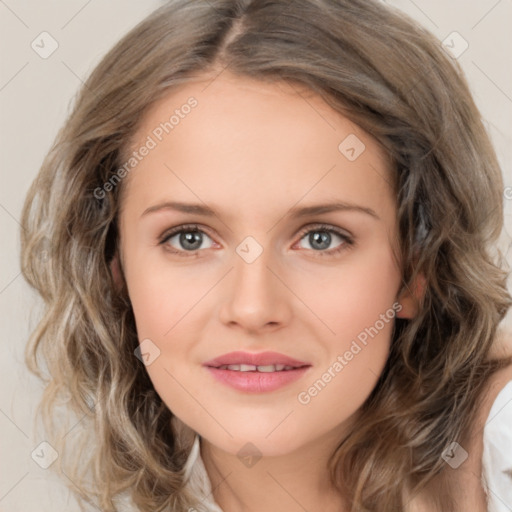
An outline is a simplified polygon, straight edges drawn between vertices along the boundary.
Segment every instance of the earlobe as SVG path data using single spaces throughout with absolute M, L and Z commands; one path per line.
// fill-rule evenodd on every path
M 396 318 L 412 319 L 419 313 L 419 305 L 424 295 L 426 287 L 426 281 L 422 273 L 417 275 L 412 288 L 404 287 L 398 298 L 398 301 L 402 308 L 396 313 Z

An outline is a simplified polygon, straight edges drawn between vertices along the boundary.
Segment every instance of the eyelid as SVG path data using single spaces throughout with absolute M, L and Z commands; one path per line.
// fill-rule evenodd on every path
M 324 231 L 335 234 L 345 240 L 340 248 L 321 251 L 314 251 L 318 256 L 327 255 L 332 255 L 342 250 L 346 246 L 351 246 L 355 243 L 353 235 L 345 229 L 332 225 L 324 223 L 309 223 L 300 229 L 294 237 L 298 237 L 297 241 L 294 245 L 302 240 L 306 234 L 312 231 Z M 158 245 L 163 245 L 171 238 L 177 234 L 188 231 L 194 231 L 206 234 L 215 244 L 214 236 L 210 233 L 210 229 L 198 223 L 192 223 L 188 224 L 182 224 L 166 230 L 158 239 Z M 192 256 L 198 254 L 202 250 L 188 251 L 172 249 L 168 249 L 171 253 Z
M 163 234 L 158 237 L 159 244 L 163 243 L 173 236 L 183 231 L 194 231 L 203 232 L 212 238 L 208 228 L 199 224 L 193 223 L 188 224 L 181 224 L 176 226 L 172 228 L 167 229 Z
M 333 232 L 348 239 L 354 240 L 354 236 L 347 230 L 330 224 L 324 223 L 310 223 L 299 230 L 297 236 L 302 236 L 310 231 L 317 230 L 324 230 L 329 232 Z

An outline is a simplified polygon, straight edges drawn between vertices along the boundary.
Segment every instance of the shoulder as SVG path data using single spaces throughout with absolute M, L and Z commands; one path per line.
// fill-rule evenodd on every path
M 504 406 L 496 402 L 497 398 L 502 398 L 501 392 L 506 389 L 510 409 L 508 413 L 512 415 L 512 388 L 506 386 L 512 379 L 512 364 L 493 374 L 488 381 L 485 391 L 479 404 L 475 420 L 471 426 L 468 436 L 465 440 L 454 440 L 459 444 L 462 455 L 468 457 L 457 467 L 447 466 L 442 473 L 442 477 L 436 479 L 426 494 L 419 494 L 416 500 L 411 500 L 411 505 L 407 510 L 411 512 L 425 512 L 433 510 L 429 500 L 430 492 L 440 496 L 447 491 L 455 498 L 460 510 L 468 510 L 486 512 L 500 509 L 488 509 L 487 499 L 492 500 L 492 493 L 488 492 L 486 488 L 492 488 L 494 482 L 483 481 L 482 476 L 485 472 L 484 453 L 488 451 L 488 439 L 491 434 L 489 426 L 507 431 L 502 422 L 509 422 L 510 428 L 505 435 L 509 437 L 509 442 L 512 444 L 512 422 L 495 412 Z M 500 331 L 490 358 L 512 356 L 512 332 Z M 501 449 L 504 457 L 508 459 L 508 463 L 512 464 L 512 446 L 509 451 Z M 486 464 L 491 466 L 495 464 Z
M 485 425 L 491 411 L 492 407 L 500 393 L 512 379 L 512 363 L 495 373 L 490 379 L 479 410 L 479 419 L 481 424 Z M 494 348 L 490 357 L 512 357 L 512 331 L 508 330 L 501 330 L 498 334 Z
M 472 432 L 470 448 L 479 455 L 480 461 L 483 454 L 484 430 L 488 422 L 490 414 L 498 396 L 512 379 L 512 363 L 493 374 L 490 378 L 479 406 L 476 421 L 472 428 Z M 508 357 L 512 356 L 512 331 L 501 330 L 498 334 L 494 348 L 491 354 L 491 358 L 498 357 Z
M 501 445 L 504 441 L 512 446 L 512 430 L 509 419 L 512 415 L 512 385 L 508 386 L 512 379 L 512 363 L 493 374 L 489 380 L 478 409 L 476 420 L 471 429 L 471 434 L 464 448 L 468 453 L 467 462 L 460 467 L 465 469 L 461 474 L 468 484 L 470 479 L 477 490 L 476 499 L 485 499 L 485 493 L 492 500 L 494 492 L 489 492 L 487 488 L 501 485 L 499 480 L 510 478 L 505 474 L 501 474 L 503 464 L 512 466 L 512 451 Z M 503 330 L 499 332 L 493 352 L 490 357 L 505 356 L 512 356 L 512 332 Z M 495 445 L 496 437 L 500 437 L 499 445 Z M 501 463 L 497 457 L 502 457 Z M 504 485 L 510 485 L 507 481 Z

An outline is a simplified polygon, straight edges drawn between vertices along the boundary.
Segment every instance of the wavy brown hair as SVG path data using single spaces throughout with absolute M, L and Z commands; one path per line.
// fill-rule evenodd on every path
M 138 340 L 127 288 L 117 289 L 109 266 L 119 244 L 117 224 L 123 181 L 100 197 L 94 191 L 113 179 L 144 112 L 167 93 L 206 71 L 219 73 L 227 68 L 237 75 L 268 82 L 286 81 L 306 86 L 323 97 L 330 106 L 374 136 L 393 159 L 404 287 L 413 287 L 419 274 L 426 280 L 418 315 L 412 320 L 396 319 L 388 362 L 376 386 L 364 404 L 356 427 L 338 446 L 328 463 L 333 483 L 347 497 L 352 512 L 373 511 L 399 512 L 408 510 L 408 499 L 443 478 L 445 463 L 440 454 L 454 440 L 466 440 L 491 374 L 511 361 L 490 358 L 500 323 L 512 302 L 506 288 L 506 275 L 492 250 L 502 228 L 502 178 L 496 156 L 459 65 L 444 52 L 436 38 L 400 12 L 374 0 L 172 0 L 132 29 L 103 59 L 88 78 L 29 191 L 22 214 L 22 272 L 43 298 L 45 311 L 26 348 L 29 367 L 47 382 L 42 408 L 48 434 L 59 449 L 61 467 L 77 494 L 108 512 L 122 509 L 116 499 L 125 493 L 140 510 L 205 510 L 198 499 L 184 491 L 182 471 L 190 446 L 177 419 L 157 395 L 143 365 L 134 355 Z M 77 413 L 74 423 L 64 425 L 55 412 L 63 404 Z M 442 510 L 431 489 L 432 510 Z M 443 506 L 450 510 L 449 496 L 443 495 Z

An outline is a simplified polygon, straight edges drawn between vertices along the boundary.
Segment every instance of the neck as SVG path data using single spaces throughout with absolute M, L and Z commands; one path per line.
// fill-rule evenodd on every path
M 285 510 L 289 512 L 319 511 L 326 512 L 342 512 L 349 509 L 339 492 L 332 484 L 327 465 L 328 460 L 341 438 L 339 431 L 335 431 L 314 442 L 304 445 L 289 453 L 278 456 L 262 456 L 259 460 L 246 458 L 242 461 L 239 456 L 221 450 L 201 437 L 201 455 L 212 486 L 214 499 L 224 512 L 281 512 Z

